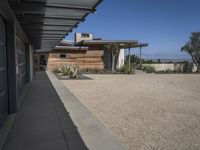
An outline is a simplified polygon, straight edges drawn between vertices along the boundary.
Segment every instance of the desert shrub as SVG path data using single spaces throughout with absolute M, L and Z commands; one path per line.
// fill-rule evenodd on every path
M 167 73 L 171 73 L 174 72 L 170 69 L 167 69 L 163 72 Z
M 172 73 L 183 73 L 183 71 L 179 70 L 172 70 Z
M 71 78 L 75 79 L 79 77 L 80 77 L 81 73 L 79 69 L 71 65 L 67 64 L 63 64 L 58 66 L 53 70 L 53 72 L 58 74 L 60 76 L 69 76 Z
M 125 62 L 124 66 L 122 66 L 119 70 L 120 73 L 129 74 L 134 74 L 135 72 L 135 65 L 133 64 L 132 63 L 129 69 L 129 65 L 126 63 Z
M 162 74 L 171 74 L 184 73 L 184 72 L 180 70 L 175 70 L 168 69 L 164 70 L 160 70 L 155 73 Z
M 145 71 L 147 73 L 152 73 L 156 72 L 156 68 L 154 66 L 148 65 L 142 65 L 141 70 Z

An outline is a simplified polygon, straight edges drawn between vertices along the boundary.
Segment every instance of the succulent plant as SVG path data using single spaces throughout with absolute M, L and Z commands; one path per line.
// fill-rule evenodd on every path
M 81 73 L 80 73 L 79 69 L 71 65 L 67 64 L 63 64 L 58 66 L 52 71 L 55 73 L 56 73 L 60 76 L 69 76 L 69 78 L 71 78 L 75 79 L 79 77 L 80 77 Z

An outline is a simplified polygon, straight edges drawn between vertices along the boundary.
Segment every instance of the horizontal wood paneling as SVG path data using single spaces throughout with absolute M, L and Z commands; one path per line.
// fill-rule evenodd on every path
M 81 69 L 103 69 L 104 67 L 103 57 L 104 53 L 103 50 L 92 50 L 84 51 L 84 52 L 80 50 L 75 50 L 77 51 L 53 51 L 53 52 L 49 54 L 47 66 L 48 70 L 52 71 L 55 67 L 60 65 L 63 64 L 70 64 L 80 68 Z M 66 58 L 60 58 L 60 54 L 66 54 Z

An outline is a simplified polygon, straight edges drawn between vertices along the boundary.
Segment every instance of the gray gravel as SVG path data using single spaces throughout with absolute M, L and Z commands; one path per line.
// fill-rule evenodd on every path
M 95 80 L 80 80 L 76 81 L 74 80 L 62 81 L 74 94 L 84 104 L 107 126 L 112 130 L 115 135 L 117 135 L 122 142 L 128 145 L 130 150 L 139 150 L 143 149 L 147 150 L 158 149 L 170 150 L 174 149 L 183 150 L 191 150 L 200 149 L 200 75 L 184 75 L 180 74 L 168 75 L 146 74 L 136 75 L 87 75 Z

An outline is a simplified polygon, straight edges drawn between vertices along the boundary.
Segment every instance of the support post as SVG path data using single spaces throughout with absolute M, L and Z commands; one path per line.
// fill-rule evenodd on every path
M 131 64 L 130 60 L 131 62 L 130 57 L 130 43 L 129 45 L 129 55 L 128 53 L 129 57 L 128 55 L 129 59 L 128 57 L 128 64 L 130 70 L 130 62 Z
M 142 53 L 141 55 L 142 47 L 141 45 L 140 48 L 140 69 L 142 66 L 142 61 L 141 57 Z

